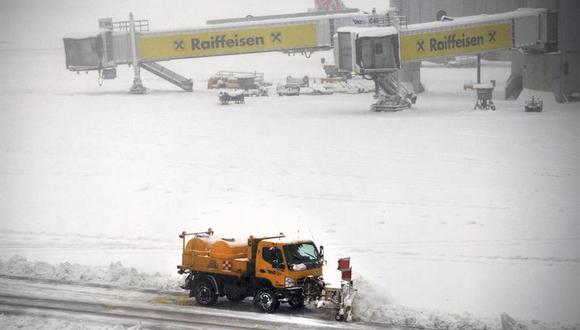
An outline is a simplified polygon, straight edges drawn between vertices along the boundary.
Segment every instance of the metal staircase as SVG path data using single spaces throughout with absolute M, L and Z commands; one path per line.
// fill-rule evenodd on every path
M 519 74 L 512 74 L 507 81 L 505 89 L 505 99 L 508 100 L 517 100 L 519 96 L 523 89 L 523 77 L 521 73 Z
M 182 76 L 175 72 L 155 62 L 148 62 L 146 63 L 141 63 L 141 68 L 154 74 L 183 89 L 183 90 L 191 92 L 193 89 L 193 84 L 192 80 Z
M 402 84 L 398 76 L 398 72 L 386 72 L 384 73 L 380 73 L 375 76 L 376 89 L 375 93 L 376 103 L 372 105 L 372 110 L 377 111 L 398 111 L 411 108 L 412 104 L 415 104 L 416 96 Z

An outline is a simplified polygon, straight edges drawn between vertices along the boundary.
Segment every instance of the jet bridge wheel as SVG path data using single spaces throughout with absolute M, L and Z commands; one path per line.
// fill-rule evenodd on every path
M 198 304 L 205 306 L 210 306 L 215 304 L 218 298 L 213 286 L 208 280 L 201 280 L 196 284 L 195 293 L 195 298 Z
M 254 305 L 259 309 L 264 312 L 268 313 L 272 313 L 276 311 L 279 307 L 280 303 L 278 299 L 273 291 L 269 289 L 263 288 L 264 289 L 259 289 L 256 293 L 254 297 Z

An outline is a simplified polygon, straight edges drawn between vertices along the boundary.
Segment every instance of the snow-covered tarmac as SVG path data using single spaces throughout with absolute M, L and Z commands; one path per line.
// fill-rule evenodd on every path
M 205 79 L 218 70 L 255 70 L 266 73 L 266 80 L 277 82 L 288 75 L 321 77 L 320 57 L 332 58 L 330 53 L 315 54 L 311 59 L 274 54 L 221 57 L 168 63 L 171 68 L 195 79 L 194 93 L 186 93 L 147 73 L 143 73 L 149 95 L 137 96 L 126 93 L 132 79 L 128 68 L 119 68 L 119 78 L 98 88 L 96 74 L 75 74 L 65 71 L 63 50 L 47 51 L 0 51 L 0 259 L 6 261 L 15 254 L 50 263 L 70 262 L 93 266 L 106 266 L 117 261 L 146 272 L 173 275 L 180 258 L 181 241 L 176 236 L 183 230 L 203 230 L 210 226 L 224 236 L 279 233 L 311 237 L 324 246 L 329 262 L 326 273 L 335 277 L 334 262 L 338 256 L 351 255 L 355 275 L 364 278 L 365 286 L 386 306 L 459 313 L 497 319 L 503 311 L 519 319 L 571 323 L 579 322 L 580 298 L 580 110 L 578 104 L 557 105 L 550 94 L 533 93 L 544 97 L 545 107 L 542 113 L 523 113 L 523 100 L 533 92 L 525 91 L 518 102 L 503 102 L 503 83 L 509 74 L 509 66 L 488 63 L 484 68 L 484 80 L 498 80 L 495 100 L 498 111 L 472 111 L 475 93 L 461 90 L 463 83 L 475 78 L 474 70 L 428 66 L 421 72 L 428 91 L 420 95 L 415 109 L 398 113 L 370 113 L 371 94 L 251 98 L 243 105 L 219 106 L 216 91 L 205 90 Z M 388 319 L 389 308 L 378 308 L 369 318 Z

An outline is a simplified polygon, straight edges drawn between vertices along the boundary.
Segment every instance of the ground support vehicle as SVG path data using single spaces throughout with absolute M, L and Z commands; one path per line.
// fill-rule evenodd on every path
M 543 99 L 532 96 L 533 97 L 529 100 L 525 101 L 525 112 L 541 112 L 543 109 Z
M 324 263 L 323 246 L 317 248 L 311 240 L 286 240 L 283 234 L 267 237 L 250 237 L 242 240 L 231 238 L 216 238 L 213 229 L 204 232 L 192 233 L 183 232 L 179 236 L 183 241 L 182 264 L 177 266 L 179 274 L 187 274 L 183 288 L 190 291 L 190 297 L 195 297 L 197 303 L 203 306 L 210 306 L 215 304 L 220 296 L 234 302 L 241 301 L 248 297 L 253 297 L 253 302 L 259 310 L 269 313 L 275 312 L 282 303 L 287 303 L 294 308 L 301 308 L 307 303 L 314 303 L 319 307 L 332 307 L 337 309 L 336 320 L 351 320 L 352 299 L 355 292 L 352 285 L 350 263 L 342 261 L 343 280 L 340 288 L 330 288 L 322 277 L 322 267 Z M 193 237 L 186 242 L 188 235 Z
M 276 88 L 276 91 L 279 96 L 299 96 L 300 94 L 300 86 L 296 84 L 278 84 Z
M 497 110 L 493 102 L 492 98 L 494 86 L 487 84 L 478 84 L 473 86 L 477 93 L 477 100 L 474 109 L 489 110 Z
M 477 99 L 473 109 L 487 110 L 491 110 L 495 111 L 496 107 L 492 100 L 493 95 L 493 91 L 495 87 L 495 81 L 493 80 L 488 83 L 474 83 L 464 84 L 464 90 L 472 89 L 476 91 L 477 95 Z
M 245 97 L 243 92 L 237 92 L 219 91 L 218 96 L 221 105 L 227 105 L 231 102 L 233 102 L 237 104 L 244 104 L 245 102 Z

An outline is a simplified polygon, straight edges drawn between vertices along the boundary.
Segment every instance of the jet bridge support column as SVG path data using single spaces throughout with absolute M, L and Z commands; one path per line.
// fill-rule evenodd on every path
M 132 87 L 130 89 L 130 93 L 135 94 L 143 94 L 146 92 L 146 88 L 143 86 L 140 75 L 140 62 L 137 53 L 137 44 L 135 28 L 135 23 L 133 13 L 130 13 L 130 34 L 132 49 L 132 63 L 134 70 L 134 78 Z
M 481 84 L 481 54 L 477 54 L 477 84 Z
M 418 62 L 411 62 L 403 63 L 402 68 L 399 73 L 400 73 L 400 80 L 411 85 L 413 89 L 414 93 L 422 93 L 426 90 L 421 80 L 421 61 Z

